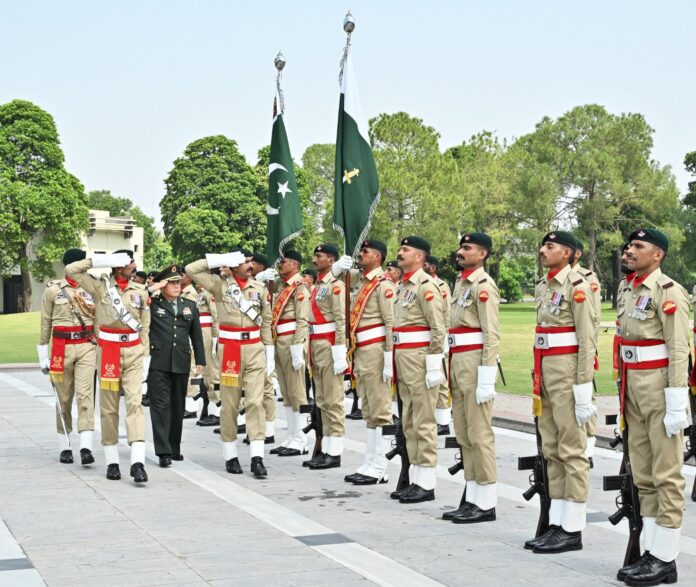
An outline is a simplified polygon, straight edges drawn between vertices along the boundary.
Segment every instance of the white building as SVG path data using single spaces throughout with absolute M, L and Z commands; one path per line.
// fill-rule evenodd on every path
M 111 253 L 116 250 L 125 249 L 133 251 L 138 270 L 143 268 L 143 228 L 137 226 L 133 218 L 126 216 L 111 217 L 107 211 L 97 210 L 89 210 L 89 231 L 83 235 L 81 247 L 86 251 L 88 256 L 94 253 Z M 17 313 L 21 307 L 21 296 L 22 290 L 19 269 L 16 269 L 11 276 L 0 280 L 2 284 L 2 296 L 0 296 L 0 313 Z M 42 297 L 46 282 L 38 282 L 32 278 L 32 311 L 40 310 Z M 62 277 L 64 268 L 60 258 L 52 266 L 57 277 Z

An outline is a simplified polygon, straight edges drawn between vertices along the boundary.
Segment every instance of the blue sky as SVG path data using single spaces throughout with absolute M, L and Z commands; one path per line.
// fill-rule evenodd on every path
M 641 112 L 655 130 L 654 159 L 672 166 L 682 192 L 689 178 L 681 167 L 685 153 L 696 149 L 695 1 L 596 0 L 380 1 L 331 1 L 133 0 L 105 1 L 89 0 L 1 0 L 0 104 L 16 98 L 31 100 L 55 116 L 69 168 L 89 189 L 110 189 L 114 194 L 128 197 L 158 219 L 164 179 L 188 142 L 214 133 L 235 139 L 252 164 L 258 149 L 270 141 L 275 53 L 282 48 L 288 62 L 285 72 L 286 124 L 296 160 L 309 144 L 334 141 L 338 98 L 338 65 L 345 38 L 341 25 L 346 10 L 350 8 L 358 23 L 353 38 L 353 55 L 366 115 L 402 111 L 421 118 L 440 132 L 442 149 L 453 145 L 484 129 L 509 139 L 530 132 L 544 115 L 556 117 L 578 104 L 600 103 L 613 112 Z

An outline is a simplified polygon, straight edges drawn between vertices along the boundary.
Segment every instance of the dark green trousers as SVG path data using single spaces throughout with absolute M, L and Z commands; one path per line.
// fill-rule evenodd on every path
M 148 376 L 148 390 L 150 397 L 150 415 L 152 424 L 155 452 L 159 456 L 181 454 L 181 444 L 184 409 L 189 373 L 180 374 L 150 369 Z

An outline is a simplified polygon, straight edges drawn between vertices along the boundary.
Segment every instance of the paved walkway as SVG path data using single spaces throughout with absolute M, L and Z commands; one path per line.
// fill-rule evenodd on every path
M 313 473 L 301 467 L 299 458 L 265 457 L 270 476 L 263 482 L 250 477 L 248 448 L 241 444 L 240 457 L 245 475 L 226 475 L 217 435 L 186 420 L 183 452 L 187 459 L 166 470 L 156 466 L 149 442 L 148 484 L 136 487 L 127 477 L 128 454 L 124 438 L 121 454 L 123 481 L 106 481 L 101 450 L 95 450 L 96 464 L 89 467 L 58 464 L 53 400 L 47 379 L 36 371 L 4 372 L 0 372 L 0 441 L 3 474 L 0 483 L 0 586 L 163 585 L 393 585 L 397 586 L 530 584 L 575 586 L 620 584 L 613 580 L 625 547 L 625 523 L 613 528 L 605 519 L 614 509 L 615 494 L 601 491 L 602 476 L 618 472 L 619 454 L 599 448 L 591 478 L 590 519 L 584 535 L 584 551 L 554 556 L 533 555 L 521 546 L 532 535 L 538 513 L 538 499 L 526 503 L 520 495 L 527 486 L 527 472 L 516 471 L 516 457 L 534 453 L 534 438 L 525 432 L 496 428 L 500 499 L 497 522 L 470 527 L 440 521 L 441 512 L 458 504 L 462 489 L 461 474 L 452 479 L 445 468 L 454 462 L 454 449 L 441 449 L 436 501 L 410 506 L 401 505 L 387 498 L 394 482 L 362 489 L 343 483 L 343 475 L 356 470 L 364 452 L 364 423 L 348 421 L 343 468 Z M 683 585 L 696 575 L 696 503 L 686 502 L 683 549 L 678 565 Z M 528 416 L 528 398 L 499 395 L 496 417 Z M 693 479 L 693 467 L 685 467 L 689 492 Z M 397 459 L 389 467 L 394 480 L 398 473 Z

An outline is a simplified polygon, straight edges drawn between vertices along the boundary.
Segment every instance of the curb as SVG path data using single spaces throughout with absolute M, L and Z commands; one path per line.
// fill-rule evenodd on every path
M 11 370 L 14 371 L 18 371 L 39 370 L 40 368 L 39 363 L 8 363 L 4 364 L 0 364 L 0 371 L 7 371 Z

